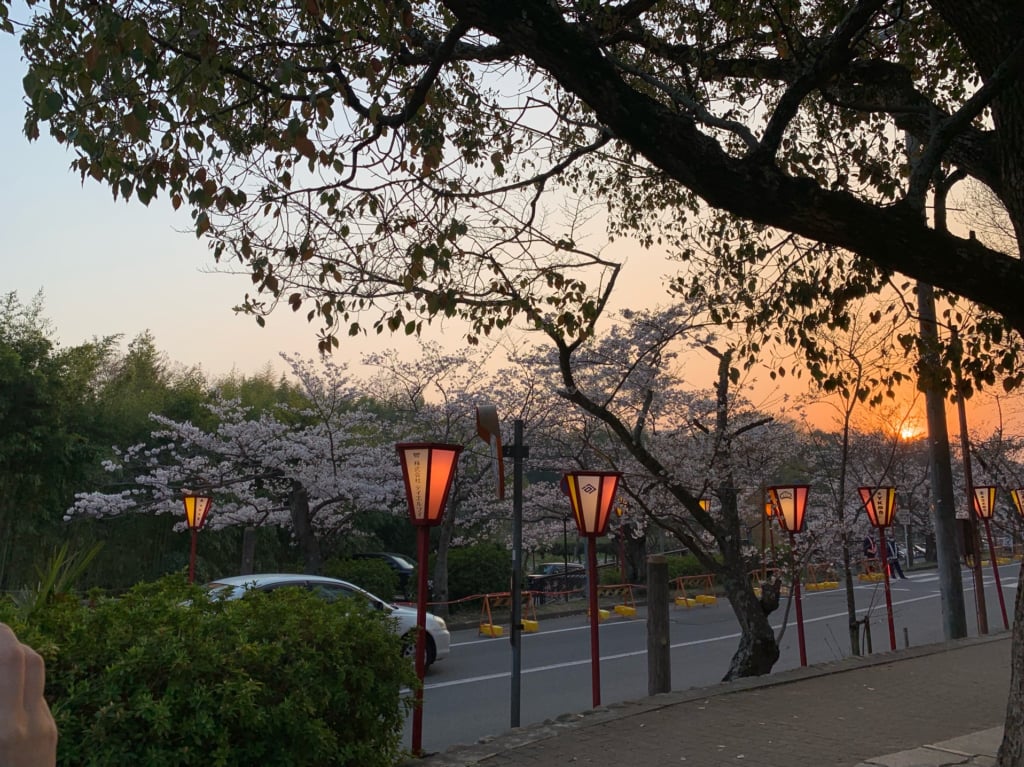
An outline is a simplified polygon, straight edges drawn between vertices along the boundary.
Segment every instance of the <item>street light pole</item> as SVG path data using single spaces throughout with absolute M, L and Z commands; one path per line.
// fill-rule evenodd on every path
M 781 525 L 789 534 L 791 556 L 793 561 L 793 592 L 795 604 L 800 664 L 806 666 L 807 660 L 800 586 L 800 563 L 795 554 L 795 534 L 803 530 L 808 494 L 810 485 L 770 486 L 768 492 L 774 509 Z
M 417 626 L 415 656 L 415 670 L 419 682 L 414 695 L 412 738 L 412 750 L 415 756 L 422 756 L 423 704 L 423 683 L 425 675 L 427 582 L 427 570 L 429 562 L 429 528 L 441 524 L 447 499 L 454 477 L 461 446 L 436 443 L 400 443 L 395 445 L 400 458 L 411 524 L 417 527 L 418 571 L 417 598 Z
M 590 619 L 591 660 L 592 680 L 592 701 L 595 708 L 601 705 L 599 634 L 599 619 L 597 593 L 597 537 L 604 535 L 621 476 L 620 472 L 570 472 L 565 475 L 564 483 L 579 531 L 587 540 L 588 576 L 588 595 Z
M 189 494 L 185 494 L 183 500 L 187 523 L 191 534 L 188 580 L 189 585 L 194 582 L 198 532 L 205 524 L 212 502 L 211 497 Z
M 993 486 L 975 486 L 974 491 L 974 512 L 983 522 L 990 554 L 990 560 L 1005 630 L 1009 629 L 1008 619 L 995 550 L 990 524 L 990 520 L 994 513 L 997 488 Z
M 896 640 L 890 584 L 890 578 L 888 562 L 888 551 L 886 543 L 885 529 L 893 523 L 895 516 L 896 488 L 892 487 L 871 488 L 867 487 L 859 487 L 859 493 L 863 504 L 872 525 L 878 530 L 879 540 L 879 556 L 882 566 L 890 643 L 891 651 L 896 651 Z

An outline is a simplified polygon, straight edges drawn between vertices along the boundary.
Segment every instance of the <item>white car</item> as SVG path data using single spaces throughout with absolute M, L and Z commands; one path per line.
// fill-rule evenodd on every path
M 307 589 L 329 600 L 345 597 L 363 598 L 376 608 L 383 611 L 395 620 L 399 635 L 409 640 L 410 651 L 414 646 L 417 612 L 415 608 L 391 604 L 349 582 L 328 577 L 300 574 L 255 574 L 222 578 L 209 583 L 204 587 L 221 599 L 238 599 L 250 590 L 265 591 L 288 587 Z M 427 632 L 425 662 L 428 667 L 434 662 L 446 658 L 450 650 L 450 635 L 444 620 L 427 612 L 425 626 Z

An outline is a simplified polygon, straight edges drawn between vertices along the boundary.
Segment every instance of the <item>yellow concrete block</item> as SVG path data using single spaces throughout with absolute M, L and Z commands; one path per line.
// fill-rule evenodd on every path
M 713 595 L 698 595 L 696 598 L 697 603 L 705 605 L 712 605 L 717 603 L 717 597 Z
M 599 607 L 598 612 L 598 620 L 601 621 L 606 620 L 610 615 L 610 611 L 605 609 L 600 609 Z M 587 614 L 589 618 L 590 615 L 590 610 L 588 608 Z
M 539 622 L 537 621 L 525 619 L 521 621 L 523 631 L 529 633 L 536 633 L 539 629 Z
M 503 627 L 493 624 L 480 624 L 480 633 L 487 636 L 496 637 L 500 637 L 504 635 Z
M 636 615 L 637 611 L 635 607 L 630 606 L 626 605 L 617 605 L 612 609 L 618 614 L 622 616 L 628 617 L 632 617 Z
M 683 607 L 692 607 L 698 604 L 697 600 L 693 598 L 681 597 L 675 597 L 675 605 Z

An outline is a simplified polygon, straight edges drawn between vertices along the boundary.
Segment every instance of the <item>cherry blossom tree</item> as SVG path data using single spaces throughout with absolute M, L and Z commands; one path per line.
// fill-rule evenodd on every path
M 321 376 L 307 363 L 292 359 L 292 369 L 308 402 L 302 410 L 283 406 L 277 413 L 255 413 L 235 400 L 215 400 L 208 407 L 217 425 L 209 430 L 154 414 L 152 441 L 117 451 L 117 458 L 104 464 L 120 490 L 79 494 L 67 515 L 101 517 L 133 512 L 181 514 L 181 493 L 202 491 L 213 495 L 214 507 L 208 523 L 213 529 L 230 525 L 290 527 L 309 571 L 317 571 L 321 563 L 320 536 L 347 530 L 357 509 L 369 507 L 397 508 L 404 497 L 400 471 L 393 455 L 394 434 L 384 429 L 376 413 L 356 407 L 355 391 L 344 367 L 325 362 Z
M 744 403 L 731 389 L 741 376 L 729 347 L 718 348 L 704 308 L 697 302 L 658 311 L 628 311 L 598 335 L 595 315 L 570 342 L 548 316 L 535 315 L 551 346 L 539 350 L 531 365 L 549 372 L 559 398 L 575 407 L 565 414 L 563 432 L 575 447 L 569 455 L 581 466 L 592 468 L 603 466 L 624 471 L 623 491 L 634 519 L 641 514 L 647 523 L 662 527 L 683 543 L 724 586 L 742 631 L 739 646 L 725 675 L 729 678 L 767 673 L 778 658 L 778 641 L 766 617 L 777 607 L 778 590 L 764 589 L 758 597 L 751 581 L 752 559 L 740 506 L 754 507 L 753 519 L 759 520 L 763 510 L 757 490 L 783 469 L 787 456 L 785 439 L 770 447 L 766 429 L 787 433 L 789 429 Z M 687 390 L 679 354 L 695 347 L 712 356 L 717 368 L 707 394 Z M 704 495 L 713 495 L 716 501 L 707 510 L 700 504 Z

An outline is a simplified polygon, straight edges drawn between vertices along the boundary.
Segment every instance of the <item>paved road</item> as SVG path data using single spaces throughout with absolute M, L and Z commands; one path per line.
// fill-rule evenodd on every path
M 424 746 L 430 752 L 505 731 L 510 726 L 510 651 L 507 639 L 479 637 L 475 630 L 454 632 L 452 656 L 429 672 L 425 694 Z M 585 615 L 543 620 L 540 633 L 524 635 L 520 723 L 524 725 L 591 708 L 589 638 Z M 688 609 L 672 608 L 672 690 L 681 690 L 718 683 L 734 650 L 739 632 L 728 604 L 722 601 L 714 607 Z M 646 628 L 642 613 L 634 620 L 612 618 L 601 625 L 602 703 L 641 699 L 647 695 Z M 893 582 L 892 592 L 898 647 L 923 645 L 943 641 L 936 571 L 912 572 L 910 580 Z M 845 593 L 839 591 L 805 593 L 804 610 L 809 664 L 836 661 L 849 654 Z M 856 588 L 860 616 L 870 611 L 874 652 L 890 650 L 882 585 L 864 584 Z M 797 637 L 792 614 L 781 644 L 782 655 L 775 672 L 798 667 Z M 986 579 L 989 620 L 992 631 L 1003 628 L 991 574 Z M 1001 569 L 1008 611 L 1012 609 L 1017 579 L 1017 566 Z M 969 572 L 964 573 L 970 634 L 975 635 L 973 594 Z M 772 617 L 781 622 L 781 612 Z

